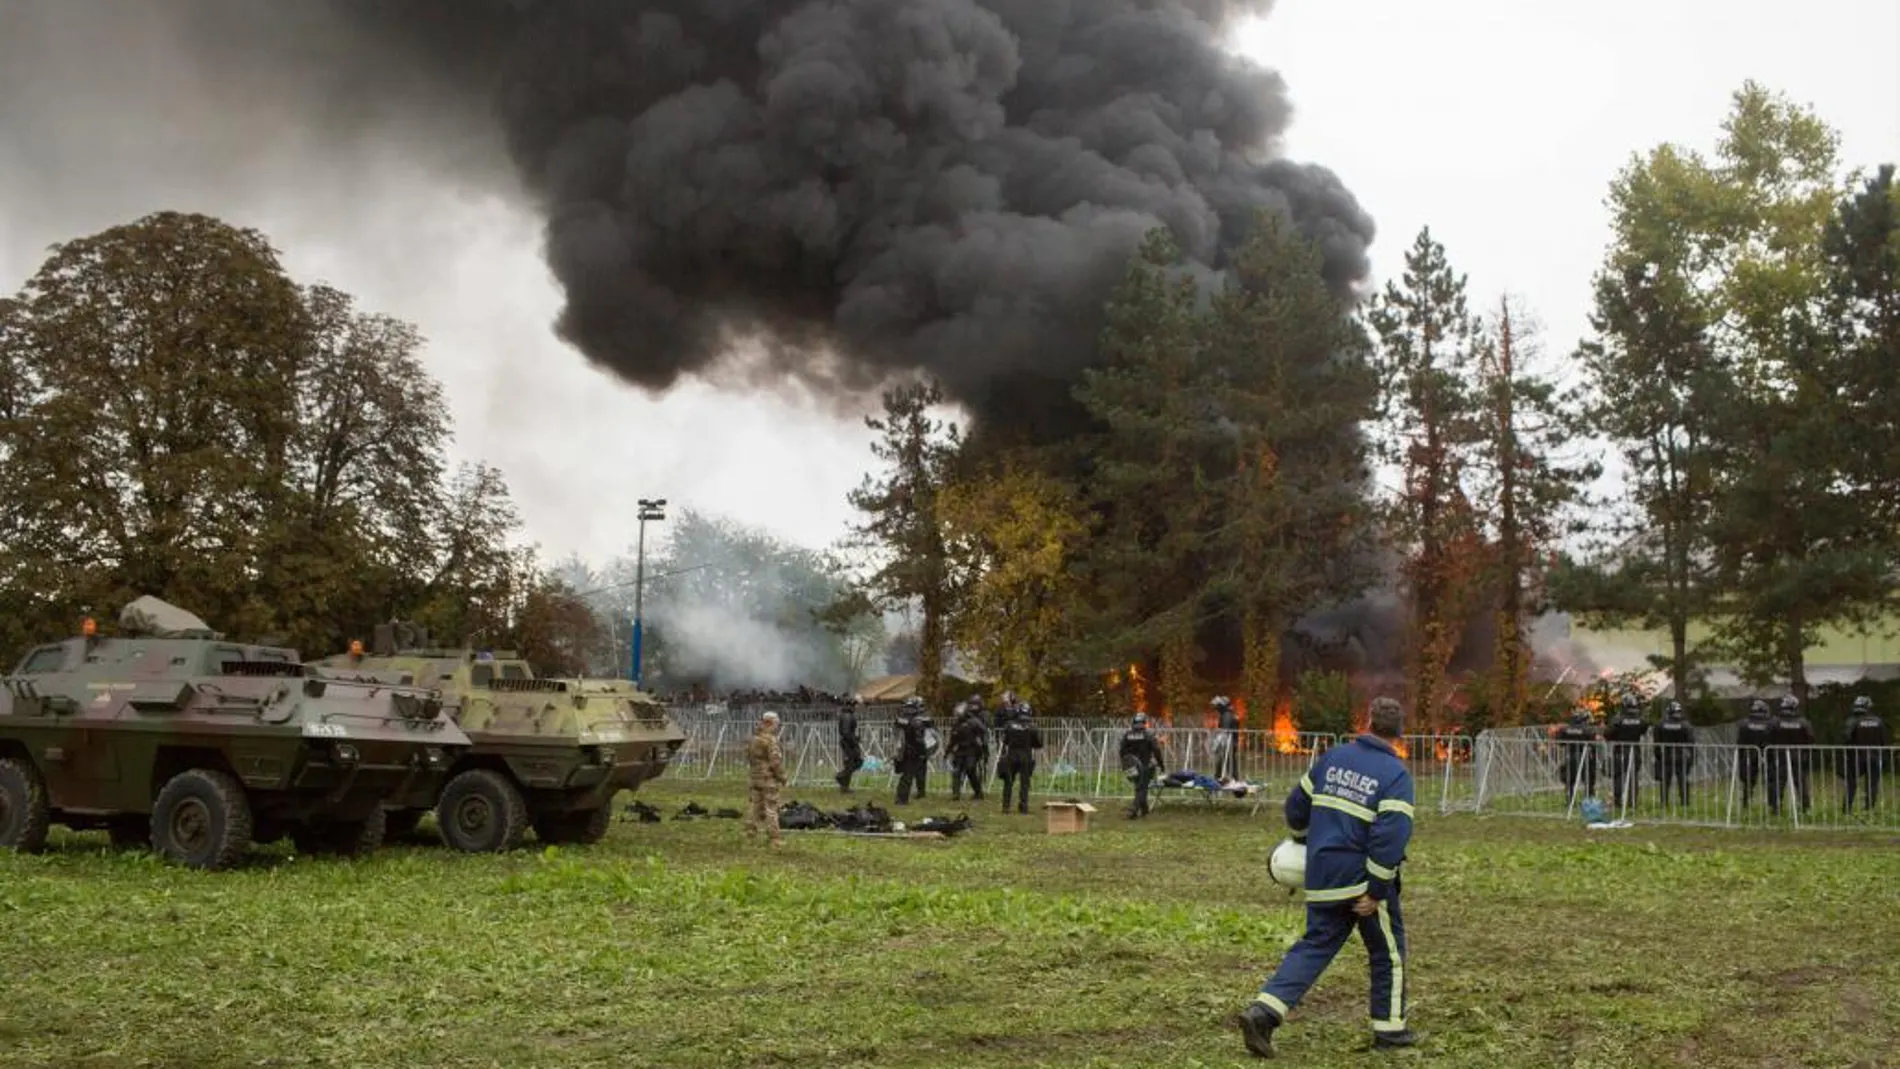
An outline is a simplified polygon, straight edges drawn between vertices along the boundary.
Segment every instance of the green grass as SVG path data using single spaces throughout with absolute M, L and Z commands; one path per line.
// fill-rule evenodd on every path
M 827 1066 L 1233 1066 L 1250 1064 L 1229 1021 L 1278 960 L 1299 915 L 1263 878 L 1264 851 L 1279 837 L 1278 817 L 1182 804 L 1135 825 L 1106 809 L 1086 836 L 1046 837 L 1038 817 L 1000 816 L 984 804 L 974 834 L 947 842 L 871 841 L 793 832 L 780 852 L 745 844 L 735 820 L 622 824 L 597 848 L 472 858 L 416 845 L 351 864 L 265 852 L 240 872 L 199 875 L 105 849 L 102 836 L 67 836 L 41 857 L 0 856 L 0 1066 L 99 1067 L 354 1066 Z M 1281 1064 L 1634 1067 L 1893 1066 L 1900 1042 L 1900 838 L 1642 828 L 1594 834 L 1556 821 L 1427 816 L 1406 869 L 1414 1024 L 1429 1034 L 1421 1053 L 1366 1054 L 1364 953 L 1353 943 L 1280 1035 Z M 735 806 L 737 794 L 665 781 L 642 794 L 670 815 L 686 799 Z M 793 792 L 829 806 L 836 794 Z

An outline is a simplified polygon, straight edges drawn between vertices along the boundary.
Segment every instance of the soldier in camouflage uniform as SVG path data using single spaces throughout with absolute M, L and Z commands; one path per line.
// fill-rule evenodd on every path
M 779 793 L 786 781 L 782 753 L 778 739 L 779 717 L 775 712 L 764 713 L 756 733 L 747 748 L 749 775 L 749 805 L 744 826 L 747 839 L 753 838 L 763 823 L 771 846 L 777 847 L 781 844 L 779 820 Z

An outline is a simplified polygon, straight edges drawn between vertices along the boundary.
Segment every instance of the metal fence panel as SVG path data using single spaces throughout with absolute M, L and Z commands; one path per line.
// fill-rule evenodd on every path
M 1606 803 L 1608 817 L 1625 821 L 1726 827 L 1840 830 L 1900 828 L 1900 798 L 1892 784 L 1900 749 L 1830 746 L 1753 748 L 1706 740 L 1692 745 L 1577 743 L 1487 731 L 1476 741 L 1475 809 L 1504 814 L 1579 818 L 1582 799 L 1596 797 Z

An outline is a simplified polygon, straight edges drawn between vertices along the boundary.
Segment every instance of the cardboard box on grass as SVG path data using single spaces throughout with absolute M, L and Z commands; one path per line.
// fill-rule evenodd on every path
M 1097 811 L 1090 803 L 1075 801 L 1050 801 L 1044 803 L 1048 834 L 1068 834 L 1079 833 L 1087 830 L 1090 815 Z

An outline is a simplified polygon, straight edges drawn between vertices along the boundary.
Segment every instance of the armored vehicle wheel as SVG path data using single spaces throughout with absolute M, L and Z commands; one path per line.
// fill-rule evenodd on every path
M 151 846 L 151 817 L 141 814 L 127 814 L 112 818 L 106 827 L 112 848 L 123 850 L 146 849 Z
M 550 844 L 594 844 L 603 839 L 611 824 L 611 806 L 603 806 L 590 810 L 542 814 L 534 819 L 534 828 L 541 841 Z
M 413 835 L 427 811 L 419 809 L 399 809 L 386 811 L 386 824 L 385 841 L 395 841 L 407 838 Z
M 501 774 L 483 769 L 472 769 L 456 776 L 445 788 L 438 802 L 436 813 L 439 830 L 445 842 L 454 849 L 467 852 L 500 852 L 514 849 L 519 845 L 529 825 L 526 805 L 517 787 Z
M 386 835 L 387 812 L 378 807 L 369 818 L 358 821 L 326 822 L 296 826 L 290 834 L 299 853 L 316 855 L 329 854 L 351 857 L 367 855 L 382 845 Z
M 15 759 L 0 760 L 0 849 L 11 849 L 28 853 L 38 852 L 44 846 L 50 826 L 50 807 L 44 786 L 36 770 L 28 763 Z
M 151 819 L 153 849 L 163 857 L 190 867 L 211 870 L 227 868 L 236 863 L 251 845 L 253 830 L 250 802 L 238 782 L 225 773 L 199 768 L 180 773 L 167 782 L 157 799 Z

